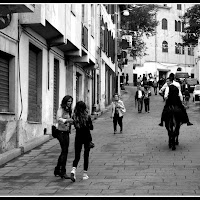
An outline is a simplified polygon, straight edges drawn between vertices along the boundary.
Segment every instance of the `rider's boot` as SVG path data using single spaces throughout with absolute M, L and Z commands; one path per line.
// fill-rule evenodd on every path
M 189 126 L 194 125 L 190 122 L 187 122 L 187 126 Z

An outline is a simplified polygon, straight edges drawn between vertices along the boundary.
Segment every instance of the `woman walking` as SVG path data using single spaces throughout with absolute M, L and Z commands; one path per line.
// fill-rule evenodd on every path
M 150 110 L 150 99 L 151 93 L 148 87 L 144 87 L 144 98 L 145 112 L 148 112 L 149 114 Z
M 135 107 L 138 102 L 138 113 L 141 113 L 143 108 L 143 104 L 144 92 L 141 88 L 141 86 L 139 86 L 138 85 L 137 90 L 135 94 Z
M 80 102 L 77 102 L 75 107 L 73 116 L 74 124 L 76 130 L 75 141 L 75 158 L 73 162 L 73 165 L 71 173 L 71 179 L 74 183 L 76 179 L 76 171 L 78 163 L 79 162 L 82 148 L 83 144 L 84 146 L 84 165 L 83 180 L 85 180 L 89 178 L 89 177 L 87 174 L 88 167 L 89 163 L 89 156 L 90 148 L 93 148 L 93 146 L 91 134 L 90 130 L 93 130 L 93 126 L 91 118 L 89 114 L 88 113 L 86 105 L 83 101 L 78 101 Z
M 71 126 L 72 122 L 73 124 L 73 119 L 71 118 L 72 110 L 71 106 L 72 106 L 73 99 L 71 96 L 67 95 L 62 99 L 62 100 L 61 104 L 57 112 L 57 118 L 58 128 L 57 126 L 58 131 L 57 138 L 60 144 L 61 149 L 61 153 L 58 159 L 57 166 L 55 167 L 54 174 L 55 176 L 59 176 L 62 178 L 68 179 L 70 177 L 66 175 L 66 165 L 68 153 L 69 141 L 69 137 Z
M 123 101 L 119 99 L 119 95 L 117 94 L 114 95 L 114 100 L 111 105 L 111 118 L 113 118 L 113 120 L 114 134 L 115 134 L 117 130 L 117 123 L 119 124 L 120 128 L 120 133 L 122 133 L 123 129 L 123 121 L 122 123 L 123 116 L 126 111 Z

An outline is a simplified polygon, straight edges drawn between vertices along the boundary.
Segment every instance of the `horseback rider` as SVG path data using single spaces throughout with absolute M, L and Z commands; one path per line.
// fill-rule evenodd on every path
M 165 89 L 165 91 L 164 98 L 166 99 L 166 103 L 163 110 L 161 118 L 161 124 L 160 122 L 159 126 L 163 126 L 163 122 L 168 111 L 169 104 L 170 105 L 176 105 L 181 109 L 182 113 L 181 119 L 182 123 L 187 123 L 187 126 L 193 125 L 189 120 L 186 110 L 182 102 L 183 102 L 183 96 L 182 96 L 180 84 L 178 82 L 174 81 L 174 75 L 172 72 L 169 76 L 169 82 L 168 84 L 164 84 L 162 88 L 161 87 L 161 91 Z M 171 94 L 173 94 L 173 90 L 174 91 L 175 91 L 174 86 L 177 88 L 178 88 L 177 95 L 169 95 L 169 90 L 171 90 Z

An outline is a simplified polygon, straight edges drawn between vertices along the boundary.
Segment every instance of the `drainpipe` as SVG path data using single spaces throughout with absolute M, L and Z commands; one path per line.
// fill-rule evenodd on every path
M 21 82 L 20 65 L 20 39 L 21 35 L 20 34 L 20 27 L 19 18 L 18 20 L 18 33 L 17 50 L 17 54 L 18 58 L 17 56 L 18 64 L 17 62 L 18 66 L 18 82 L 17 87 L 19 83 L 19 87 L 20 96 L 21 104 L 21 111 L 19 117 L 16 122 L 16 145 L 18 149 L 20 146 L 20 134 L 19 136 L 20 132 L 19 125 L 20 125 L 20 121 L 23 110 L 22 94 L 21 87 Z M 16 94 L 17 98 L 17 105 L 16 103 L 17 108 L 16 113 L 18 114 L 18 87 L 17 88 L 17 93 L 16 91 L 17 95 Z M 21 148 L 22 154 L 23 152 L 23 148 Z

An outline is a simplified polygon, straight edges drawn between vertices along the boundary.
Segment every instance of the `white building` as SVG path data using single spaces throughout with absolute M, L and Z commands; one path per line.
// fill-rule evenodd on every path
M 169 4 L 155 4 L 159 7 L 155 18 L 160 22 L 156 28 L 156 35 L 148 38 L 144 37 L 145 42 L 147 47 L 147 55 L 142 58 L 137 58 L 135 61 L 129 54 L 128 61 L 128 65 L 124 69 L 124 74 L 129 73 L 129 83 L 134 83 L 140 75 L 142 76 L 143 74 L 147 75 L 150 73 L 158 79 L 164 75 L 166 78 L 171 72 L 175 73 L 179 67 L 183 72 L 188 72 L 191 77 L 194 77 L 194 69 L 195 63 L 194 52 L 194 48 L 185 47 L 185 48 L 181 46 L 182 42 L 183 44 L 181 36 L 183 36 L 184 26 L 180 18 L 185 12 L 187 8 L 192 6 L 192 4 L 181 4 L 171 3 Z

